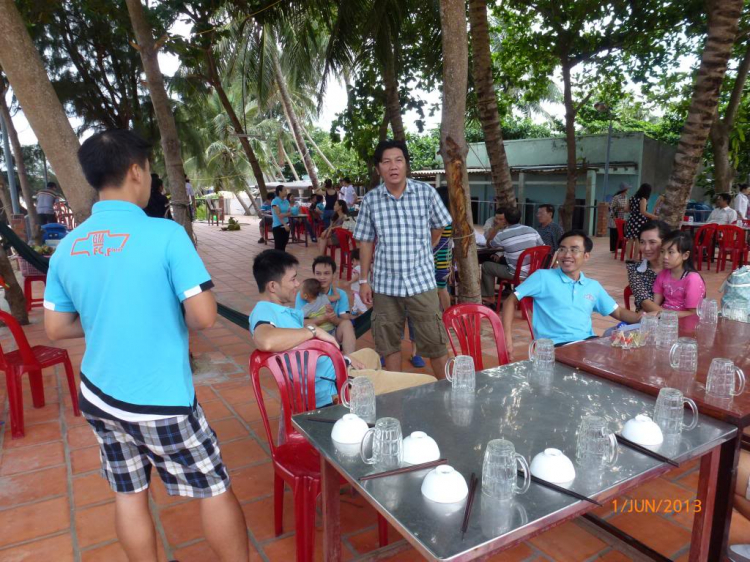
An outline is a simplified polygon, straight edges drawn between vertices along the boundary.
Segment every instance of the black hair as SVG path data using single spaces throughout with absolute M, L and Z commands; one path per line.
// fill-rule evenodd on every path
M 436 189 L 438 194 L 446 209 L 450 210 L 449 194 L 447 186 L 441 186 Z
M 546 209 L 548 213 L 549 213 L 554 217 L 555 210 L 553 205 L 549 204 L 543 204 L 539 206 L 540 210 L 542 208 Z
M 738 191 L 741 192 L 750 187 L 750 184 L 744 183 L 738 185 Z
M 507 213 L 507 208 L 502 206 L 497 206 L 495 210 L 495 215 L 505 215 L 506 211 Z
M 662 241 L 662 250 L 666 250 L 673 246 L 682 254 L 689 253 L 688 257 L 683 263 L 684 272 L 697 272 L 693 262 L 694 248 L 693 237 L 689 232 L 678 230 L 669 233 Z
M 283 185 L 280 185 L 275 188 L 275 193 L 277 197 L 279 196 L 284 187 Z
M 377 165 L 382 161 L 383 153 L 389 149 L 400 149 L 402 152 L 408 165 L 410 162 L 410 155 L 405 141 L 389 139 L 387 140 L 380 141 L 376 147 L 373 158 L 375 165 Z
M 255 257 L 253 264 L 253 275 L 255 279 L 260 293 L 264 293 L 268 284 L 273 281 L 280 282 L 283 277 L 289 269 L 296 267 L 299 263 L 296 257 L 286 252 L 273 249 L 269 249 L 262 252 Z
M 343 214 L 342 216 L 347 216 L 348 214 L 348 207 L 346 201 L 342 199 L 340 199 L 336 201 L 340 207 Z
M 315 258 L 312 265 L 312 271 L 315 272 L 316 266 L 321 264 L 324 265 L 329 265 L 332 269 L 332 273 L 336 273 L 336 264 L 335 260 L 331 257 L 327 255 L 322 255 Z
M 515 225 L 519 223 L 521 219 L 521 214 L 520 210 L 516 207 L 507 207 L 504 213 L 505 219 L 509 225 Z
M 652 191 L 652 186 L 647 183 L 643 183 L 635 194 L 634 198 L 640 198 L 649 199 L 651 195 Z
M 271 200 L 274 198 L 274 194 L 271 192 L 267 192 L 266 195 L 265 199 L 266 201 Z
M 333 183 L 331 179 L 327 179 L 324 181 L 325 189 L 332 189 L 333 187 Z
M 359 261 L 360 259 L 360 252 L 359 248 L 353 248 L 350 253 L 351 259 L 355 259 Z
M 315 296 L 316 297 L 321 294 L 322 290 L 321 283 L 315 278 L 307 278 L 301 285 L 301 291 L 311 296 Z
M 727 193 L 720 193 L 716 195 L 717 200 L 718 198 L 723 199 L 727 204 L 731 203 L 732 198 L 731 194 Z
M 87 139 L 78 150 L 78 158 L 86 178 L 90 185 L 98 191 L 106 187 L 119 187 L 123 182 L 131 166 L 135 164 L 145 168 L 151 151 L 152 145 L 132 131 L 123 129 L 111 129 L 96 134 Z
M 48 181 L 46 185 L 47 188 L 53 188 L 51 189 L 57 188 L 57 184 L 56 183 L 52 181 Z
M 566 238 L 577 237 L 581 237 L 584 242 L 584 249 L 586 253 L 590 253 L 593 249 L 593 242 L 586 232 L 582 230 L 578 229 L 573 229 L 563 233 L 558 242 L 558 246 L 563 244 L 562 243 Z
M 655 219 L 657 220 L 650 220 L 643 224 L 639 231 L 639 238 L 644 232 L 652 230 L 658 230 L 660 239 L 661 238 L 663 242 L 666 238 L 673 230 L 670 225 L 665 222 L 661 220 Z
M 151 174 L 151 192 L 154 193 L 158 193 L 163 185 L 163 180 L 156 174 Z
M 351 181 L 349 177 L 347 176 L 346 175 L 343 179 L 347 184 L 351 183 Z
M 324 196 L 321 194 L 316 194 L 314 195 L 316 203 L 317 202 L 323 202 L 324 200 Z

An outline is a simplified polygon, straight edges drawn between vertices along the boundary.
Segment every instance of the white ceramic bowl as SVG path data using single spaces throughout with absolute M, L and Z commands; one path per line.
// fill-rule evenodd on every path
M 653 446 L 660 445 L 664 439 L 661 429 L 649 416 L 641 414 L 630 420 L 626 423 L 622 431 L 622 435 L 626 438 L 640 445 L 649 446 Z
M 368 424 L 357 415 L 349 413 L 345 415 L 334 424 L 331 435 L 333 441 L 343 444 L 359 444 L 368 430 Z
M 561 484 L 565 484 L 574 480 L 576 472 L 572 461 L 558 449 L 552 448 L 548 448 L 535 456 L 530 466 L 531 473 L 537 477 L 552 483 Z
M 435 440 L 422 431 L 415 431 L 403 439 L 403 461 L 410 464 L 418 464 L 433 461 L 440 458 L 440 453 L 439 448 Z
M 464 477 L 452 467 L 448 465 L 440 465 L 427 474 L 422 482 L 421 491 L 424 496 L 428 499 L 438 503 L 453 503 L 462 501 L 468 494 L 468 486 Z

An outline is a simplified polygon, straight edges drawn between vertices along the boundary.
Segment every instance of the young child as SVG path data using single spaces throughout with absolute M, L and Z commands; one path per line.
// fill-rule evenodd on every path
M 350 287 L 353 294 L 353 304 L 351 312 L 351 316 L 357 316 L 367 311 L 367 308 L 361 299 L 359 289 L 360 291 L 360 284 L 359 282 L 361 273 L 359 257 L 359 249 L 356 248 L 351 251 L 352 266 L 353 264 L 352 273 L 352 281 Z
M 304 318 L 312 319 L 321 317 L 333 311 L 330 298 L 323 293 L 320 282 L 314 278 L 308 278 L 302 284 L 300 290 L 300 296 L 307 303 L 302 307 Z M 327 332 L 335 331 L 335 325 L 329 321 L 318 325 L 319 328 Z
M 661 251 L 664 269 L 657 276 L 653 285 L 654 302 L 665 310 L 677 311 L 680 317 L 694 315 L 706 293 L 706 286 L 701 276 L 695 269 L 693 263 L 693 239 L 688 233 L 681 231 L 674 231 L 663 239 Z

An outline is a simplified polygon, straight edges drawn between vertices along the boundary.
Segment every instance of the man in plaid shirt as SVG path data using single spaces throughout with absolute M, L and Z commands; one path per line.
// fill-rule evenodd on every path
M 427 184 L 406 178 L 409 168 L 409 154 L 405 142 L 388 140 L 379 143 L 375 151 L 374 160 L 383 183 L 364 196 L 353 235 L 360 245 L 360 295 L 365 305 L 373 305 L 372 330 L 378 354 L 385 357 L 385 368 L 390 371 L 398 371 L 401 367 L 401 342 L 407 310 L 414 325 L 416 342 L 421 354 L 431 360 L 434 376 L 443 379 L 447 359 L 446 336 L 442 325 L 439 301 L 436 288 L 432 248 L 438 243 L 444 227 L 452 223 L 452 218 L 434 188 Z M 374 248 L 375 249 L 372 287 L 369 282 Z

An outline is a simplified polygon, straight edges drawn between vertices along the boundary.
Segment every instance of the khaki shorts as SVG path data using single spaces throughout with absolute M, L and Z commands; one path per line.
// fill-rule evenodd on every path
M 419 354 L 428 358 L 434 358 L 447 355 L 447 337 L 441 320 L 440 307 L 437 291 L 435 289 L 408 297 L 396 297 L 377 293 L 373 294 L 372 330 L 377 352 L 382 356 L 387 356 L 401 351 L 401 343 L 407 311 L 414 326 L 415 340 Z

